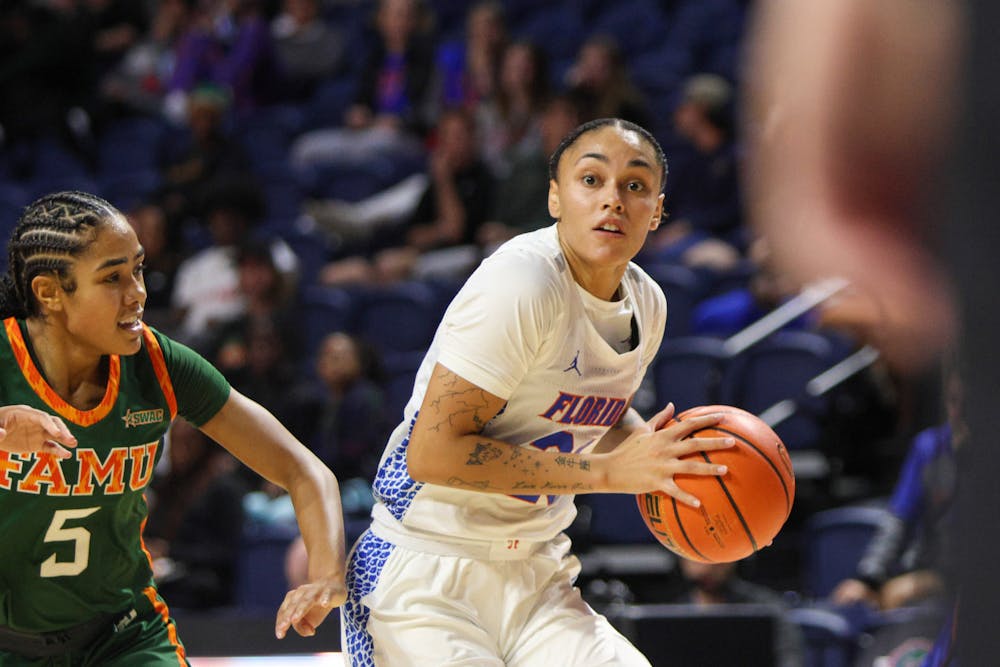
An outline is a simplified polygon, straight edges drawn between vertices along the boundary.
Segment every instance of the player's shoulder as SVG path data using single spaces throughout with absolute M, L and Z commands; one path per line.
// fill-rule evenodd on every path
M 566 284 L 565 276 L 568 269 L 559 245 L 554 226 L 519 235 L 502 245 L 484 260 L 474 275 L 476 280 L 488 283 L 494 290 L 530 296 L 541 296 L 560 291 Z
M 627 281 L 633 294 L 639 302 L 651 307 L 662 309 L 666 309 L 666 297 L 660 285 L 640 266 L 634 262 L 629 262 L 623 280 Z

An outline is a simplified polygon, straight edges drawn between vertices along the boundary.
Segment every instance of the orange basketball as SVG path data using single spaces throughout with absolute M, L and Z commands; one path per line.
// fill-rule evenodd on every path
M 639 510 L 648 528 L 663 545 L 680 556 L 700 562 L 729 562 L 739 560 L 769 545 L 789 516 L 794 499 L 795 481 L 788 453 L 780 439 L 768 425 L 755 415 L 733 406 L 713 405 L 691 408 L 674 417 L 677 421 L 722 411 L 726 416 L 723 424 L 694 432 L 699 437 L 734 437 L 737 442 L 732 448 L 707 452 L 696 452 L 686 456 L 728 466 L 728 472 L 721 476 L 674 475 L 677 485 L 701 500 L 700 508 L 690 507 L 661 492 L 637 494 Z

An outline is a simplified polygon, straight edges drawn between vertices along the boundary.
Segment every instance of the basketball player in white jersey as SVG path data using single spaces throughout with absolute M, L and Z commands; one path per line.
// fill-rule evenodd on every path
M 668 426 L 672 404 L 645 423 L 629 405 L 660 345 L 666 319 L 666 301 L 661 289 L 631 260 L 661 220 L 666 164 L 661 147 L 645 129 L 618 119 L 602 119 L 582 125 L 567 136 L 550 161 L 549 206 L 555 225 L 514 238 L 483 262 L 449 306 L 420 370 L 402 422 L 390 437 L 376 477 L 373 523 L 352 552 L 348 576 L 349 598 L 343 612 L 344 646 L 352 665 L 518 667 L 650 665 L 640 652 L 583 601 L 573 584 L 580 567 L 563 532 L 575 518 L 574 493 L 634 493 L 660 490 L 692 506 L 699 502 L 675 484 L 673 474 L 721 475 L 725 467 L 680 459 L 686 453 L 731 447 L 729 438 L 682 438 L 723 418 L 716 414 Z

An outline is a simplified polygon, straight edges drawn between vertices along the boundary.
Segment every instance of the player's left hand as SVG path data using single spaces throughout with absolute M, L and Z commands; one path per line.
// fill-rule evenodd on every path
M 61 460 L 72 456 L 68 448 L 76 447 L 77 440 L 59 417 L 25 405 L 0 405 L 0 449 L 17 454 L 26 454 L 34 452 L 48 453 Z
M 288 592 L 277 614 L 275 632 L 277 639 L 283 639 L 291 626 L 302 637 L 314 636 L 317 627 L 323 622 L 331 610 L 343 604 L 346 599 L 346 586 L 342 577 L 331 577 L 304 584 Z

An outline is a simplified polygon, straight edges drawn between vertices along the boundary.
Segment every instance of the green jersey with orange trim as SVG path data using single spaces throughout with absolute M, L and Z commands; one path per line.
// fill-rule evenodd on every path
M 230 386 L 222 375 L 197 353 L 145 326 L 142 348 L 136 355 L 108 357 L 108 382 L 102 401 L 91 410 L 78 410 L 59 397 L 46 381 L 33 358 L 23 321 L 9 318 L 0 331 L 0 405 L 25 404 L 61 417 L 78 442 L 69 459 L 59 460 L 49 454 L 20 455 L 0 452 L 0 625 L 28 632 L 53 631 L 82 623 L 101 613 L 113 614 L 129 607 L 152 583 L 151 565 L 140 536 L 148 511 L 144 493 L 161 453 L 161 441 L 172 419 L 179 414 L 198 427 L 215 415 L 229 398 Z

